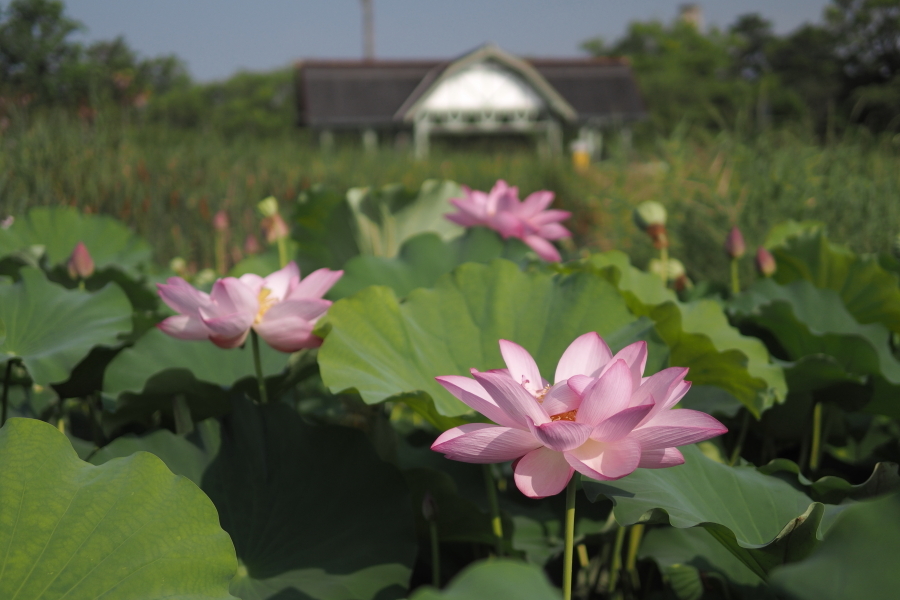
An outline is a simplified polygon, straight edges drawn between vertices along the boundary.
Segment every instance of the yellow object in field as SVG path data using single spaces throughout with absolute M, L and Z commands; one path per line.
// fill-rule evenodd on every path
M 577 150 L 572 153 L 573 166 L 576 170 L 583 171 L 590 167 L 591 159 L 590 153 L 584 150 Z

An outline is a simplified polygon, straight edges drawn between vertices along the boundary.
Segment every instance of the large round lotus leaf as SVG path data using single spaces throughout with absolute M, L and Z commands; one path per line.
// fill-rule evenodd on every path
M 0 256 L 5 255 L 34 246 L 43 246 L 50 266 L 66 262 L 78 242 L 84 242 L 98 270 L 111 264 L 129 270 L 150 262 L 152 251 L 150 246 L 122 223 L 110 217 L 97 215 L 83 215 L 73 208 L 65 207 L 39 207 L 31 210 L 26 216 L 17 219 L 8 230 L 0 229 Z
M 173 338 L 154 328 L 139 338 L 135 345 L 120 352 L 110 363 L 105 372 L 103 384 L 105 393 L 118 398 L 119 402 L 114 413 L 107 419 L 111 426 L 160 410 L 171 411 L 173 395 L 181 395 L 186 399 L 196 420 L 224 414 L 229 406 L 229 390 L 239 381 L 255 377 L 252 350 L 248 344 L 242 348 L 222 349 L 207 341 L 186 341 Z M 290 355 L 274 350 L 262 341 L 260 345 L 263 371 L 267 378 L 281 374 L 288 362 Z
M 390 599 L 404 597 L 416 551 L 412 508 L 405 482 L 397 469 L 379 459 L 361 432 L 342 427 L 309 425 L 283 403 L 259 407 L 240 400 L 222 423 L 220 432 L 216 421 L 201 422 L 189 440 L 162 431 L 143 438 L 120 438 L 96 454 L 97 462 L 141 449 L 156 453 L 174 470 L 201 479 L 201 486 L 219 510 L 222 527 L 232 535 L 240 564 L 230 592 L 244 600 L 281 599 L 349 600 Z
M 20 281 L 16 283 L 0 283 L 0 317 L 6 332 L 5 339 L 0 342 L 0 364 L 11 358 L 21 359 L 35 383 L 43 386 L 67 380 L 74 366 L 84 358 L 93 347 L 98 345 L 113 346 L 132 329 L 132 308 L 125 294 L 116 286 L 110 285 L 95 293 L 65 289 L 48 281 L 40 270 L 23 267 Z
M 558 600 L 562 597 L 560 591 L 552 586 L 541 568 L 537 566 L 504 559 L 495 559 L 471 565 L 450 582 L 445 589 L 439 591 L 429 586 L 421 588 L 411 595 L 410 600 L 484 600 L 489 599 L 544 600 Z
M 398 297 L 404 297 L 413 289 L 433 286 L 440 277 L 464 262 L 475 262 L 486 263 L 494 259 L 502 257 L 518 262 L 531 250 L 517 239 L 504 240 L 494 231 L 479 227 L 467 230 L 465 234 L 450 241 L 443 240 L 436 233 L 426 233 L 410 238 L 400 248 L 398 256 L 391 258 L 363 255 L 352 258 L 343 267 L 344 275 L 327 295 L 331 300 L 349 296 L 371 285 L 385 285 L 393 289 Z
M 606 337 L 611 347 L 622 347 L 648 328 L 629 312 L 622 297 L 608 281 L 593 273 L 582 272 L 566 276 L 535 272 L 522 272 L 513 262 L 498 259 L 487 265 L 467 263 L 439 279 L 433 289 L 415 289 L 402 303 L 390 289 L 374 286 L 333 304 L 319 332 L 328 333 L 318 357 L 323 380 L 333 393 L 355 388 L 366 403 L 376 403 L 401 396 L 440 428 L 454 424 L 449 418 L 470 413 L 470 409 L 441 387 L 434 378 L 441 375 L 469 375 L 471 367 L 484 370 L 504 367 L 497 340 L 509 339 L 530 350 L 545 377 L 551 380 L 561 354 L 577 336 L 593 330 Z
M 881 267 L 875 256 L 858 256 L 846 248 L 829 242 L 821 229 L 809 229 L 787 239 L 772 250 L 778 266 L 774 279 L 783 284 L 803 279 L 812 283 L 815 287 L 834 290 L 857 321 L 864 324 L 878 322 L 894 332 L 900 332 L 900 293 L 897 276 Z
M 848 508 L 827 533 L 823 542 L 809 558 L 801 562 L 778 569 L 772 574 L 771 582 L 785 597 L 797 600 L 843 600 L 855 598 L 870 600 L 894 600 L 900 588 L 900 572 L 897 568 L 897 561 L 900 554 L 900 495 L 895 494 L 881 499 L 858 503 Z
M 591 501 L 604 496 L 614 501 L 616 520 L 621 524 L 661 520 L 679 528 L 703 526 L 756 574 L 764 578 L 771 569 L 782 564 L 799 560 L 808 555 L 842 507 L 814 503 L 810 497 L 779 478 L 763 474 L 753 467 L 730 467 L 707 458 L 695 445 L 681 448 L 686 461 L 683 465 L 665 469 L 640 469 L 620 480 L 605 482 L 586 480 L 582 484 Z
M 672 527 L 650 529 L 641 542 L 638 558 L 653 559 L 663 573 L 677 566 L 687 567 L 695 569 L 696 579 L 708 581 L 717 576 L 727 580 L 727 584 L 739 592 L 738 597 L 748 600 L 755 599 L 774 600 L 775 595 L 763 580 L 733 555 L 705 530 L 701 528 L 680 529 Z M 670 571 L 671 587 L 676 588 L 677 582 Z
M 65 436 L 46 423 L 31 419 L 11 419 L 0 431 L 0 583 L 0 598 L 23 600 L 82 600 L 229 599 L 228 587 L 237 567 L 234 550 L 228 535 L 220 528 L 216 510 L 208 498 L 189 480 L 173 475 L 159 459 L 148 453 L 140 453 L 96 467 L 80 461 Z
M 575 265 L 569 268 L 615 269 L 612 279 L 628 302 L 629 308 L 637 315 L 649 317 L 655 323 L 656 331 L 670 348 L 670 364 L 690 368 L 689 378 L 696 386 L 713 387 L 728 393 L 720 396 L 722 414 L 733 410 L 733 398 L 739 401 L 758 417 L 761 413 L 786 397 L 787 387 L 781 367 L 773 364 L 766 348 L 760 340 L 743 335 L 730 324 L 720 304 L 709 299 L 681 304 L 658 276 L 642 272 L 632 266 L 626 254 L 613 251 L 592 256 L 581 265 Z M 715 399 L 715 395 L 709 394 L 707 400 Z

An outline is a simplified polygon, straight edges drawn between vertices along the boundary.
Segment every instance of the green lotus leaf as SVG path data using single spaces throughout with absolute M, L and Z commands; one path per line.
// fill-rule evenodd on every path
M 773 363 L 766 348 L 758 339 L 742 335 L 737 329 L 731 326 L 720 305 L 712 300 L 702 300 L 685 303 L 678 302 L 673 292 L 665 287 L 659 277 L 633 268 L 626 254 L 619 252 L 608 252 L 591 256 L 581 266 L 605 272 L 622 292 L 634 314 L 652 319 L 661 338 L 670 348 L 669 364 L 690 367 L 689 379 L 697 386 L 714 387 L 726 392 L 729 396 L 721 396 L 723 415 L 733 412 L 735 398 L 758 417 L 766 410 L 786 397 L 787 387 L 781 367 Z M 706 400 L 714 397 L 707 393 Z
M 896 567 L 897 557 L 900 553 L 900 495 L 895 494 L 876 500 L 862 502 L 847 508 L 825 535 L 824 541 L 806 560 L 776 569 L 771 576 L 770 582 L 784 597 L 796 600 L 842 600 L 850 598 L 864 598 L 868 600 L 887 600 L 895 598 L 900 587 L 900 572 Z
M 876 256 L 859 256 L 844 247 L 829 242 L 822 230 L 811 230 L 789 238 L 772 250 L 778 266 L 774 278 L 777 282 L 785 284 L 800 280 L 810 281 L 815 287 L 836 291 L 849 312 L 861 324 L 880 323 L 892 331 L 900 333 L 900 289 L 897 275 L 882 268 Z
M 113 600 L 187 598 L 216 600 L 232 598 L 227 589 L 237 567 L 234 548 L 228 535 L 220 528 L 216 511 L 209 499 L 189 480 L 173 475 L 158 458 L 143 452 L 96 467 L 80 461 L 66 437 L 50 425 L 34 419 L 11 419 L 0 431 L 0 479 L 0 548 L 4 548 L 0 562 L 0 597 L 75 600 L 98 598 Z
M 149 244 L 120 222 L 108 216 L 82 214 L 70 207 L 37 207 L 30 210 L 26 216 L 17 219 L 8 230 L 0 230 L 0 257 L 36 246 L 43 246 L 50 267 L 66 262 L 78 242 L 83 242 L 91 255 L 97 270 L 111 265 L 132 273 L 150 262 L 152 253 Z
M 398 297 L 404 297 L 415 288 L 432 287 L 440 277 L 464 262 L 486 263 L 497 258 L 505 258 L 518 262 L 531 250 L 517 239 L 503 241 L 496 232 L 483 228 L 470 228 L 465 234 L 450 241 L 444 241 L 436 233 L 424 233 L 408 239 L 400 248 L 398 256 L 391 258 L 362 255 L 350 259 L 344 267 L 344 275 L 327 296 L 332 299 L 347 297 L 371 285 L 386 285 L 394 290 Z
M 835 516 L 843 508 L 814 502 L 811 498 L 781 479 L 763 474 L 753 467 L 731 467 L 707 458 L 695 445 L 681 448 L 686 461 L 684 465 L 666 469 L 641 469 L 622 479 L 610 482 L 583 481 L 583 487 L 592 501 L 604 495 L 614 502 L 616 520 L 622 525 L 650 521 L 665 521 L 678 528 L 702 526 L 757 575 L 764 579 L 774 566 L 804 559 L 814 547 Z
M 865 482 L 854 485 L 842 478 L 835 476 L 825 476 L 813 482 L 804 476 L 796 463 L 787 459 L 781 458 L 772 461 L 758 469 L 761 473 L 772 475 L 787 474 L 796 478 L 797 482 L 805 488 L 813 499 L 820 502 L 831 504 L 839 504 L 848 499 L 857 500 L 863 500 L 900 490 L 900 475 L 897 463 L 880 462 L 876 464 L 871 475 Z
M 208 420 L 197 424 L 197 430 L 185 438 L 162 430 L 141 438 L 126 436 L 116 440 L 96 454 L 93 461 L 100 462 L 141 449 L 155 453 L 174 470 L 197 480 L 218 509 L 222 526 L 233 538 L 239 561 L 238 573 L 231 585 L 231 593 L 244 600 L 260 600 L 270 598 L 312 598 L 316 600 L 360 600 L 401 598 L 405 593 L 416 551 L 414 523 L 407 485 L 397 469 L 379 459 L 361 432 L 342 427 L 309 425 L 284 404 L 256 406 L 242 399 L 222 421 Z
M 15 283 L 0 283 L 0 319 L 7 333 L 0 347 L 0 365 L 11 359 L 19 359 L 26 367 L 34 382 L 42 386 L 65 381 L 75 366 L 96 346 L 115 346 L 132 328 L 132 308 L 125 294 L 116 286 L 110 285 L 95 293 L 65 289 L 48 281 L 42 271 L 30 267 L 21 269 L 21 280 Z
M 739 597 L 747 600 L 758 599 L 775 600 L 775 595 L 764 581 L 726 549 L 703 528 L 680 529 L 671 527 L 649 529 L 642 540 L 638 556 L 642 559 L 654 560 L 679 598 L 700 598 L 703 592 L 703 579 L 713 588 L 726 588 L 738 593 Z M 700 596 L 695 595 L 699 590 Z
M 253 389 L 256 384 L 252 352 L 250 348 L 222 349 L 207 341 L 186 341 L 173 338 L 154 328 L 139 338 L 135 345 L 120 352 L 106 368 L 103 392 L 119 400 L 115 410 L 108 418 L 110 427 L 158 410 L 171 411 L 173 395 L 182 395 L 190 405 L 194 419 L 199 421 L 209 416 L 219 416 L 228 410 L 230 390 L 237 386 L 241 389 Z M 263 371 L 270 386 L 273 377 L 282 373 L 287 365 L 290 355 L 275 350 L 262 342 L 260 346 Z
M 453 419 L 440 419 L 470 414 L 470 409 L 441 387 L 433 378 L 440 375 L 469 375 L 469 368 L 484 370 L 504 367 L 497 340 L 510 339 L 530 350 L 545 377 L 551 377 L 564 350 L 578 335 L 596 330 L 614 348 L 621 347 L 647 333 L 648 323 L 640 321 L 628 311 L 624 299 L 611 284 L 593 273 L 578 273 L 566 276 L 535 272 L 522 273 L 512 261 L 496 260 L 487 265 L 468 263 L 440 278 L 433 289 L 414 289 L 402 303 L 390 288 L 374 286 L 333 304 L 318 331 L 327 336 L 318 356 L 323 382 L 335 393 L 354 388 L 366 403 L 373 404 L 389 400 L 419 400 L 410 404 L 441 429 L 456 423 Z M 659 346 L 651 346 L 651 365 L 661 364 Z M 433 401 L 434 410 L 427 409 Z
M 562 597 L 560 591 L 552 586 L 541 568 L 537 566 L 504 559 L 494 559 L 470 565 L 455 578 L 441 591 L 428 586 L 418 589 L 411 595 L 410 600 L 483 600 L 487 599 L 558 600 Z

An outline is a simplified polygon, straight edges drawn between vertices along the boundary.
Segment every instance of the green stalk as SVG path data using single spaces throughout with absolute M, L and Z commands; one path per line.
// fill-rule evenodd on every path
M 4 425 L 7 419 L 8 403 L 8 396 L 11 378 L 11 372 L 14 359 L 11 358 L 7 360 L 5 372 L 4 387 L 2 397 L 2 413 L 0 413 L 0 428 Z
M 285 267 L 288 262 L 287 239 L 286 237 L 281 237 L 277 239 L 277 243 L 279 256 L 279 261 L 281 268 Z
M 818 470 L 821 447 L 822 435 L 822 406 L 821 402 L 817 402 L 814 407 L 813 414 L 813 425 L 811 446 L 809 460 L 809 466 L 810 472 L 814 472 Z
M 732 258 L 731 263 L 731 286 L 732 296 L 734 297 L 740 294 L 741 290 L 739 277 L 738 258 Z
M 633 589 L 637 589 L 639 584 L 639 579 L 636 567 L 637 554 L 645 528 L 644 524 L 635 524 L 630 528 L 629 545 L 626 563 L 626 570 L 631 578 Z
M 750 415 L 749 411 L 745 411 L 740 432 L 739 437 L 735 446 L 733 449 L 729 462 L 729 466 L 734 466 L 740 457 L 743 445 L 745 442 L 749 426 L 749 421 Z
M 267 404 L 268 402 L 267 392 L 262 367 L 258 335 L 255 330 L 251 329 L 252 348 L 253 352 L 256 375 L 259 387 L 260 401 L 261 404 Z
M 664 283 L 664 287 L 668 287 L 669 280 L 668 259 L 668 248 L 666 244 L 660 250 L 660 258 L 662 277 Z
M 572 579 L 574 547 L 575 513 L 575 505 L 578 475 L 574 473 L 566 489 L 565 535 L 563 585 L 563 600 L 571 600 L 572 596 Z
M 497 487 L 490 464 L 483 464 L 483 471 L 493 531 L 495 538 L 495 546 L 497 557 L 503 556 L 503 529 L 496 489 Z
M 608 582 L 608 592 L 611 596 L 615 592 L 618 581 L 619 573 L 621 569 L 621 555 L 626 529 L 625 527 L 619 526 L 614 544 L 611 560 L 609 577 Z
M 432 569 L 432 585 L 436 588 L 440 588 L 440 557 L 437 524 L 436 520 L 431 520 L 429 524 L 431 547 Z

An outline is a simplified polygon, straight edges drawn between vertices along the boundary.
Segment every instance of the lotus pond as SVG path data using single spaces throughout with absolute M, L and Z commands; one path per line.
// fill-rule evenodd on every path
M 524 197 L 503 182 L 484 192 L 433 179 L 419 190 L 354 188 L 344 196 L 312 187 L 291 203 L 266 198 L 258 207 L 265 243 L 248 240 L 238 263 L 225 256 L 232 232 L 226 214 L 210 219 L 218 270 L 197 270 L 183 260 L 154 265 L 150 245 L 113 217 L 81 213 L 70 207 L 38 207 L 0 222 L 0 598 L 13 600 L 148 599 L 336 600 L 631 599 L 888 599 L 900 588 L 900 262 L 894 255 L 856 255 L 815 222 L 777 223 L 760 248 L 747 248 L 738 229 L 722 240 L 722 262 L 731 261 L 730 281 L 690 281 L 691 268 L 671 253 L 664 206 L 644 202 L 634 216 L 659 253 L 644 272 L 622 251 L 591 253 L 570 241 L 566 211 L 551 209 L 551 191 Z

